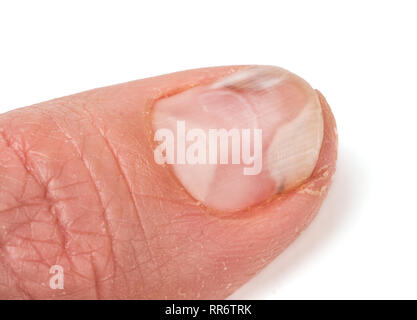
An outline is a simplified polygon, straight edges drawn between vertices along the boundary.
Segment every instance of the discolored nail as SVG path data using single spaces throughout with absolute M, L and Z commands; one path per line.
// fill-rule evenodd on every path
M 154 107 L 153 120 L 154 137 L 157 144 L 154 155 L 156 163 L 172 165 L 173 171 L 186 190 L 196 199 L 207 206 L 215 209 L 227 211 L 236 211 L 262 202 L 279 192 L 284 192 L 299 185 L 311 175 L 317 161 L 323 137 L 323 121 L 320 104 L 316 94 L 309 84 L 297 76 L 283 69 L 269 66 L 256 66 L 241 69 L 236 72 L 209 85 L 201 85 L 157 101 Z

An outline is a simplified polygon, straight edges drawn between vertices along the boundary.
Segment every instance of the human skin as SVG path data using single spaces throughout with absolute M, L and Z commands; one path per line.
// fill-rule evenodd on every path
M 337 152 L 337 138 L 334 118 L 324 97 L 319 93 L 323 117 L 323 140 L 318 160 L 311 176 L 295 189 L 276 195 L 255 206 L 232 212 L 220 212 L 207 207 L 192 197 L 182 186 L 169 168 L 155 163 L 153 151 L 152 108 L 157 100 L 188 88 L 210 83 L 242 67 L 219 67 L 185 71 L 92 90 L 19 109 L 0 115 L 0 298 L 15 299 L 223 299 L 232 293 L 281 253 L 309 224 L 317 213 L 329 187 L 335 168 Z M 65 288 L 54 290 L 49 287 L 50 269 L 55 264 L 64 268 Z

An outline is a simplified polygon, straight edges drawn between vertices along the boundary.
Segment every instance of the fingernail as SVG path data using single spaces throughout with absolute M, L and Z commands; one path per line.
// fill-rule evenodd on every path
M 323 121 L 320 104 L 315 92 L 303 79 L 283 69 L 269 66 L 256 66 L 241 69 L 230 75 L 211 84 L 198 86 L 157 101 L 154 107 L 152 123 L 155 143 L 154 158 L 158 164 L 171 166 L 175 175 L 191 196 L 208 207 L 224 211 L 236 211 L 261 203 L 278 193 L 285 192 L 298 186 L 311 176 L 319 155 L 323 137 Z

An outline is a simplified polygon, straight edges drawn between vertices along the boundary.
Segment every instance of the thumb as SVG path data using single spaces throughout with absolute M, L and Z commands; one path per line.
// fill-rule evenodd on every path
M 19 109 L 0 116 L 0 297 L 19 298 L 81 298 L 202 299 L 225 298 L 285 249 L 311 221 L 324 198 L 335 168 L 336 148 L 335 122 L 325 99 L 300 78 L 282 69 L 267 67 L 221 67 L 181 72 L 93 90 Z M 60 265 L 64 273 L 63 289 L 54 290 L 49 286 L 50 270 L 53 265 Z

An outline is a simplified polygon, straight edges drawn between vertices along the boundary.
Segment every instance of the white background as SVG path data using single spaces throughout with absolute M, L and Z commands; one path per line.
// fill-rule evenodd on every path
M 236 64 L 267 64 L 278 65 L 297 73 L 323 92 L 333 109 L 338 125 L 340 142 L 338 167 L 333 186 L 317 218 L 306 232 L 284 253 L 256 277 L 231 297 L 236 299 L 249 298 L 417 298 L 417 223 L 416 196 L 417 34 L 417 9 L 414 1 L 212 1 L 2 1 L 0 5 L 0 112 L 88 89 L 180 70 L 208 66 Z

